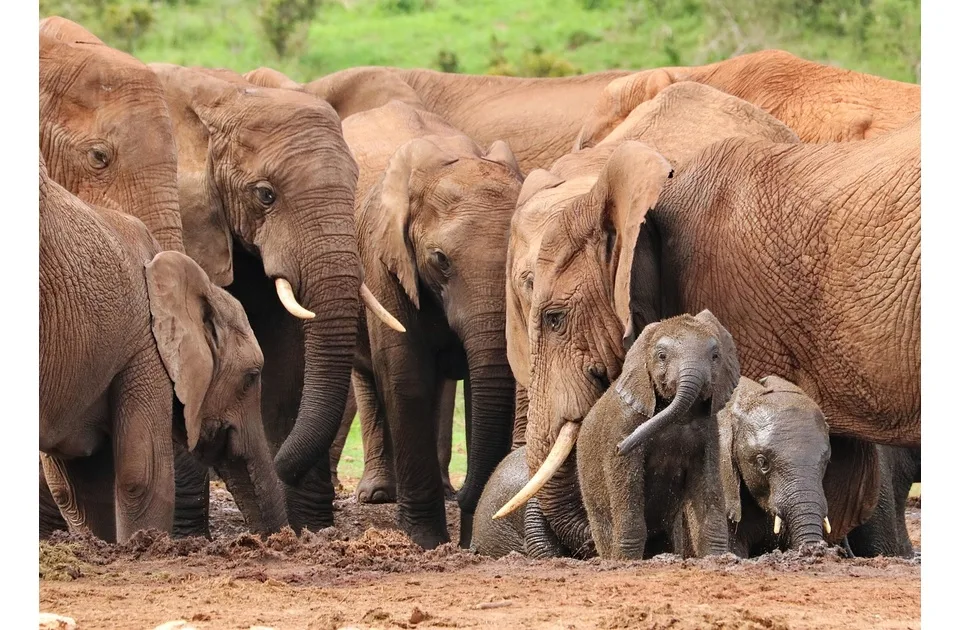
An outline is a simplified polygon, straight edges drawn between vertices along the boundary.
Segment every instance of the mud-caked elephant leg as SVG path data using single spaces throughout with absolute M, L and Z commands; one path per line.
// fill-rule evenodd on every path
M 61 514 L 72 529 L 87 527 L 95 536 L 109 542 L 117 542 L 114 503 L 114 469 L 111 448 L 105 447 L 89 457 L 67 460 L 41 454 L 44 475 L 51 494 Z
M 682 554 L 700 557 L 711 555 L 721 555 L 730 551 L 729 533 L 722 490 L 717 474 L 710 472 L 718 470 L 717 459 L 708 446 L 704 466 L 688 474 L 688 486 L 682 508 L 682 520 L 685 524 Z
M 535 558 L 563 557 L 570 556 L 569 550 L 564 547 L 548 523 L 537 498 L 533 497 L 525 506 L 524 519 L 524 549 L 526 554 Z
M 344 412 L 338 432 L 330 449 L 330 465 L 331 481 L 335 491 L 342 488 L 338 474 L 338 467 L 347 439 L 358 409 L 352 383 L 349 392 Z
M 142 352 L 119 374 L 112 387 L 111 406 L 113 413 L 113 446 L 115 469 L 116 532 L 118 541 L 125 542 L 136 530 L 151 529 L 172 533 L 174 520 L 175 484 L 172 427 L 172 386 L 155 347 L 149 347 Z
M 43 464 L 42 459 L 38 461 L 39 469 L 39 535 L 40 539 L 44 539 L 50 536 L 54 531 L 61 530 L 67 531 L 68 526 L 61 513 L 52 495 L 43 472 Z
M 175 507 L 173 533 L 174 537 L 187 537 L 191 536 L 210 537 L 209 524 L 209 507 L 210 485 L 209 469 L 187 450 L 185 446 L 175 441 L 173 445 L 175 473 Z
M 435 429 L 437 433 L 437 452 L 440 464 L 445 496 L 446 501 L 456 499 L 456 492 L 450 480 L 449 469 L 452 457 L 453 425 L 456 399 L 457 381 L 453 380 L 442 379 L 437 390 L 437 399 L 435 403 Z
M 396 482 L 391 435 L 388 430 L 383 408 L 378 397 L 372 374 L 355 370 L 353 376 L 353 385 L 361 424 L 364 455 L 364 466 L 362 476 L 356 491 L 357 500 L 363 503 L 391 503 L 396 501 Z

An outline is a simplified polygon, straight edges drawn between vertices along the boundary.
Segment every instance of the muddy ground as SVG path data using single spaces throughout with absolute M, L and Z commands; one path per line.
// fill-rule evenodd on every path
M 394 506 L 361 506 L 346 494 L 337 501 L 337 527 L 298 538 L 289 530 L 262 541 L 245 533 L 242 519 L 227 491 L 217 484 L 213 492 L 213 539 L 171 540 L 163 535 L 142 532 L 124 546 L 110 546 L 85 535 L 58 533 L 50 543 L 41 543 L 40 610 L 73 617 L 81 628 L 149 628 L 179 618 L 198 629 L 268 627 L 282 629 L 395 628 L 640 628 L 659 629 L 920 628 L 920 559 L 842 559 L 836 549 L 819 550 L 815 555 L 773 554 L 749 561 L 728 557 L 686 561 L 669 555 L 642 562 L 575 561 L 567 560 L 535 561 L 520 557 L 484 559 L 450 545 L 425 553 L 392 527 Z M 917 552 L 920 548 L 920 504 L 917 498 L 908 509 L 908 524 Z M 452 540 L 457 540 L 457 511 L 454 503 L 447 503 Z

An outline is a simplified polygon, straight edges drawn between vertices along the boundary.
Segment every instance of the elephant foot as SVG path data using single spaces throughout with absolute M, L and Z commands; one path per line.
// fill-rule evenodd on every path
M 379 469 L 365 468 L 361 479 L 356 491 L 357 500 L 361 503 L 374 504 L 392 503 L 396 502 L 396 483 L 393 475 Z
M 407 534 L 414 543 L 426 550 L 434 549 L 440 545 L 450 542 L 450 537 L 447 528 L 444 501 L 438 501 L 430 504 L 414 506 L 402 504 L 398 506 L 398 527 Z

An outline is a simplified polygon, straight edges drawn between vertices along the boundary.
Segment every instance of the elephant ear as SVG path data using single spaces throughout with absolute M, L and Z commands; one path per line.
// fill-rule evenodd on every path
M 652 346 L 661 323 L 653 322 L 644 328 L 638 340 L 627 353 L 621 373 L 616 382 L 614 388 L 620 398 L 637 413 L 648 419 L 655 415 L 656 399 L 656 392 L 651 371 L 647 361 L 652 352 Z
M 173 251 L 164 251 L 157 254 L 146 266 L 146 281 L 152 318 L 152 331 L 163 363 L 173 383 L 176 396 L 185 405 L 184 414 L 189 451 L 194 449 L 202 433 L 202 413 L 203 403 L 211 384 L 214 368 L 214 353 L 223 331 L 218 331 L 213 307 L 206 296 L 211 283 L 203 271 L 189 256 Z
M 496 140 L 490 147 L 486 154 L 482 156 L 482 159 L 503 165 L 517 175 L 522 179 L 522 173 L 514 155 L 508 144 L 502 140 Z
M 878 448 L 876 444 L 854 438 L 838 436 L 830 436 L 831 456 L 824 475 L 823 484 L 831 527 L 831 533 L 825 537 L 829 544 L 839 544 L 851 530 L 867 521 L 873 513 L 879 499 L 880 472 Z
M 727 330 L 711 312 L 705 309 L 698 314 L 696 318 L 712 327 L 720 345 L 720 367 L 713 386 L 713 390 L 711 414 L 715 417 L 733 394 L 740 380 L 740 367 L 735 344 L 731 334 Z
M 601 171 L 593 188 L 587 195 L 588 205 L 599 210 L 595 216 L 599 228 L 607 234 L 607 242 L 615 244 L 612 248 L 608 248 L 610 271 L 613 278 L 615 311 L 623 326 L 625 340 L 633 336 L 632 318 L 630 312 L 630 280 L 634 254 L 641 227 L 649 210 L 653 208 L 667 179 L 673 177 L 673 169 L 669 162 L 651 147 L 639 142 L 629 141 L 621 144 L 613 152 Z
M 554 188 L 564 183 L 565 180 L 550 171 L 542 169 L 535 169 L 528 174 L 524 181 L 517 199 L 517 208 L 520 209 L 537 193 L 543 190 Z
M 573 146 L 574 153 L 597 145 L 622 123 L 637 106 L 655 97 L 664 89 L 673 83 L 675 79 L 667 69 L 654 69 L 619 78 L 609 83 L 604 90 L 591 111 L 586 117 Z
M 370 240 L 379 250 L 380 258 L 390 272 L 395 275 L 412 303 L 419 309 L 418 279 L 416 268 L 415 253 L 407 236 L 409 225 L 412 217 L 411 198 L 417 192 L 411 189 L 411 181 L 416 171 L 427 171 L 451 164 L 459 160 L 456 156 L 441 149 L 429 140 L 418 138 L 405 143 L 392 155 L 384 174 L 380 193 L 378 213 L 375 208 L 367 218 L 370 231 Z
M 753 382 L 743 377 L 729 400 L 717 414 L 719 445 L 719 461 L 721 486 L 723 491 L 727 518 L 734 523 L 740 523 L 742 513 L 740 496 L 741 486 L 741 476 L 734 450 L 739 418 L 743 411 L 740 405 L 740 396 L 749 396 L 746 390 Z

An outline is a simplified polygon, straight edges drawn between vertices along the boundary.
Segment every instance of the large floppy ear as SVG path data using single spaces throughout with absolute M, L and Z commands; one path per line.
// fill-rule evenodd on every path
M 506 274 L 506 329 L 507 357 L 516 381 L 524 387 L 529 387 L 530 373 L 528 327 L 528 314 L 524 312 L 522 298 L 518 293 L 523 287 L 517 287 L 518 279 L 513 276 L 513 259 L 514 243 L 511 243 L 508 252 Z
M 757 384 L 744 377 L 740 381 L 738 386 L 728 401 L 717 414 L 717 418 L 719 442 L 719 457 L 720 477 L 725 503 L 725 510 L 728 520 L 737 523 L 741 520 L 741 504 L 740 497 L 741 475 L 734 450 L 737 431 L 740 416 L 744 411 L 740 405 L 740 398 L 754 395 L 753 389 Z
M 184 413 L 189 451 L 194 450 L 202 431 L 202 406 L 212 379 L 214 366 L 214 353 L 218 338 L 213 309 L 206 296 L 209 280 L 201 268 L 189 257 L 176 251 L 162 251 L 146 264 L 146 281 L 152 318 L 152 329 L 162 361 L 173 383 L 177 398 L 185 405 Z
M 598 144 L 629 116 L 632 110 L 639 105 L 655 97 L 659 92 L 673 83 L 674 79 L 667 69 L 654 69 L 619 78 L 609 83 L 601 94 L 593 108 L 587 115 L 573 146 L 574 152 L 589 148 Z
M 879 495 L 880 473 L 878 448 L 876 444 L 850 437 L 830 436 L 831 457 L 823 479 L 823 487 L 827 502 L 828 515 L 831 525 L 831 533 L 825 536 L 829 544 L 839 544 L 850 531 L 868 520 L 876 507 Z
M 376 244 L 381 259 L 389 271 L 396 276 L 414 306 L 419 309 L 418 281 L 415 254 L 407 236 L 408 229 L 411 219 L 411 197 L 416 194 L 411 188 L 411 181 L 415 171 L 426 171 L 457 162 L 458 157 L 441 149 L 434 143 L 422 138 L 417 138 L 402 145 L 391 158 L 386 168 L 382 181 L 379 211 L 371 213 L 367 218 L 372 243 Z
M 647 361 L 652 352 L 652 345 L 656 339 L 656 335 L 661 323 L 653 322 L 644 328 L 639 338 L 627 353 L 621 373 L 614 386 L 615 390 L 622 400 L 630 406 L 639 414 L 643 415 L 648 419 L 655 415 L 656 399 L 656 392 L 650 368 Z
M 713 386 L 711 415 L 716 416 L 732 395 L 740 380 L 740 368 L 735 343 L 730 333 L 709 310 L 704 309 L 695 318 L 707 324 L 713 328 L 720 345 L 720 367 Z
M 633 336 L 632 319 L 629 306 L 630 298 L 630 277 L 637 240 L 648 211 L 653 208 L 667 179 L 673 176 L 673 169 L 669 162 L 649 146 L 639 142 L 629 141 L 621 144 L 613 152 L 601 171 L 593 188 L 588 194 L 589 205 L 600 209 L 597 218 L 607 235 L 609 261 L 613 273 L 614 301 L 615 312 L 623 325 L 625 339 Z

